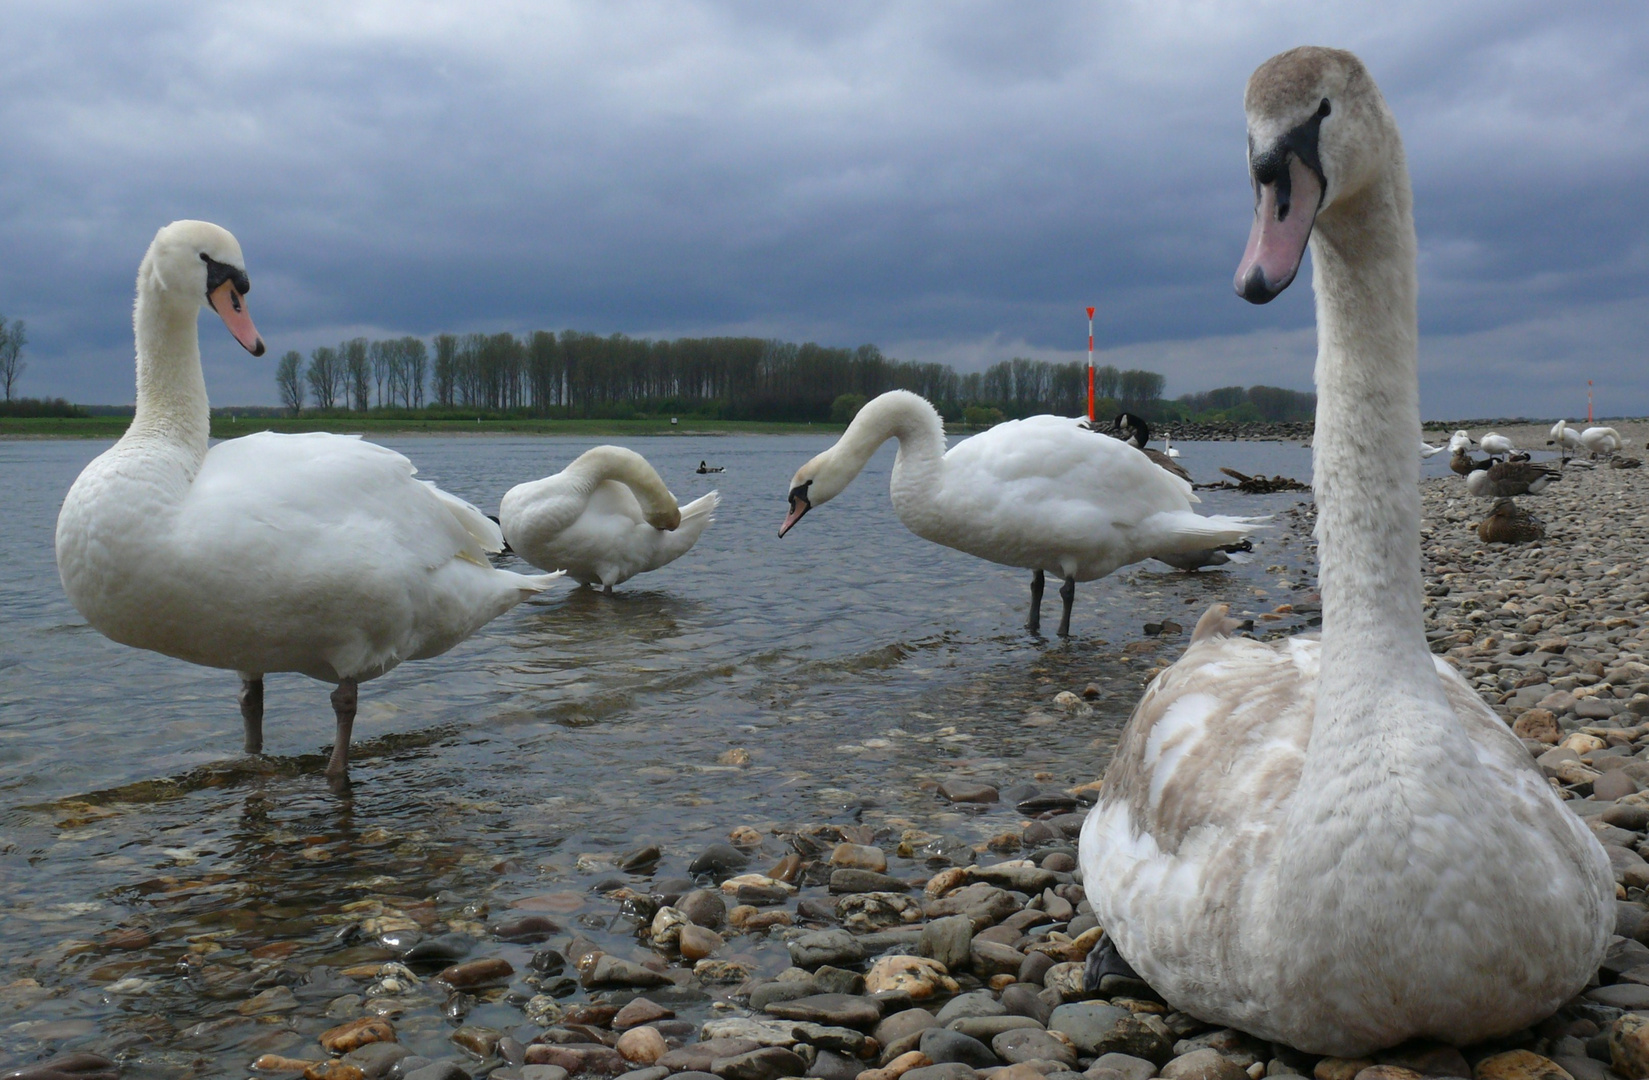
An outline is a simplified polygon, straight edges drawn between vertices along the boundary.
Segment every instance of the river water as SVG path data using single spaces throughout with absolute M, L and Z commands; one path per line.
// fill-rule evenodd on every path
M 683 502 L 716 487 L 723 499 L 716 521 L 689 555 L 606 596 L 568 585 L 513 610 L 441 658 L 408 664 L 362 687 L 349 797 L 331 793 L 320 774 L 333 732 L 327 687 L 293 674 L 266 678 L 265 759 L 241 757 L 236 676 L 117 646 L 86 626 L 61 593 L 51 544 L 58 505 L 77 473 L 107 441 L 0 441 L 0 1067 L 79 1046 L 119 1055 L 142 1075 L 227 1075 L 266 1050 L 290 1051 L 313 1032 L 297 1012 L 241 1021 L 238 1003 L 309 965 L 376 958 L 332 941 L 358 905 L 434 898 L 444 911 L 550 893 L 589 935 L 627 935 L 630 925 L 588 896 L 619 854 L 652 843 L 663 851 L 653 875 L 681 874 L 695 854 L 736 827 L 815 821 L 943 832 L 976 843 L 1024 821 L 1011 806 L 957 808 L 934 795 L 935 781 L 956 775 L 1056 790 L 1097 779 L 1150 671 L 1178 655 L 1186 635 L 1146 636 L 1143 624 L 1171 618 L 1188 628 L 1217 599 L 1254 618 L 1297 600 L 1305 611 L 1260 620 L 1261 632 L 1292 632 L 1309 623 L 1312 553 L 1295 512 L 1310 496 L 1204 492 L 1202 511 L 1278 515 L 1248 564 L 1189 576 L 1149 562 L 1079 587 L 1071 640 L 1035 638 L 1023 630 L 1029 575 L 924 542 L 898 524 L 886 494 L 894 449 L 885 446 L 844 495 L 813 512 L 783 541 L 775 537 L 793 470 L 832 441 L 826 436 L 672 437 L 633 440 Z M 510 484 L 556 471 L 599 439 L 476 436 L 381 439 L 417 462 L 421 476 L 491 511 Z M 1309 479 L 1309 449 L 1282 443 L 1190 443 L 1179 448 L 1198 480 L 1218 480 L 1217 466 Z M 740 939 L 731 954 L 768 975 L 785 966 L 782 944 Z M 446 1032 L 439 1014 L 402 1035 L 436 1046 Z M 1053 696 L 1095 684 L 1092 706 L 1061 711 Z M 1051 582 L 1043 625 L 1056 626 L 1059 604 Z M 726 471 L 695 475 L 701 458 Z

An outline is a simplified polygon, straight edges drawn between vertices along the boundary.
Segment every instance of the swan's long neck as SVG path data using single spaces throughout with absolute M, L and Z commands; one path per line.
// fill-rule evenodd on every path
M 157 440 L 178 449 L 197 467 L 207 452 L 210 427 L 210 410 L 200 359 L 198 333 L 199 305 L 169 302 L 161 286 L 149 275 L 142 275 L 134 312 L 137 358 L 137 394 L 134 420 L 125 438 L 129 440 Z
M 631 490 L 649 520 L 674 518 L 674 522 L 662 526 L 672 528 L 680 521 L 677 501 L 656 471 L 641 455 L 621 447 L 601 446 L 586 452 L 573 462 L 566 471 L 576 477 L 581 490 L 587 494 L 602 482 L 610 480 L 623 484 Z
M 1420 529 L 1419 461 L 1413 447 L 1419 431 L 1416 244 L 1409 181 L 1400 145 L 1394 138 L 1385 175 L 1348 204 L 1335 204 L 1320 220 L 1312 240 L 1319 342 L 1314 468 L 1320 584 L 1323 601 L 1321 672 L 1307 772 L 1320 771 L 1324 794 L 1365 771 L 1413 769 L 1419 759 L 1458 752 L 1461 735 L 1446 703 L 1424 635 Z
M 861 471 L 882 444 L 891 438 L 899 440 L 899 448 L 890 482 L 890 494 L 897 514 L 911 530 L 922 533 L 914 522 L 927 520 L 933 502 L 945 451 L 943 424 L 933 406 L 917 395 L 896 390 L 882 395 L 863 406 L 830 454 L 834 460 L 830 466 L 850 479 Z

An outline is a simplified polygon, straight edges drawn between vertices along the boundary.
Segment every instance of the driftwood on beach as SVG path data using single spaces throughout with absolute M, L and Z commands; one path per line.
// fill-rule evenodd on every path
M 1233 479 L 1234 483 L 1230 480 L 1192 485 L 1199 490 L 1238 490 L 1246 493 L 1259 494 L 1269 494 L 1281 492 L 1310 491 L 1309 485 L 1287 477 L 1258 474 L 1250 476 L 1230 468 L 1221 467 L 1220 471 Z

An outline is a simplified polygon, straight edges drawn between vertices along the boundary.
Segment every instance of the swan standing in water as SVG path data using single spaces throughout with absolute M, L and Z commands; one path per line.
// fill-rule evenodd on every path
M 808 511 L 841 493 L 887 439 L 898 439 L 899 447 L 890 482 L 890 497 L 900 521 L 919 537 L 996 563 L 1034 570 L 1028 628 L 1037 632 L 1046 572 L 1063 578 L 1060 636 L 1068 635 L 1076 582 L 1102 578 L 1120 567 L 1162 554 L 1199 551 L 1240 541 L 1256 527 L 1252 519 L 1196 515 L 1191 487 L 1124 442 L 1094 435 L 1083 420 L 1046 415 L 1001 423 L 946 450 L 942 421 L 931 404 L 916 394 L 899 390 L 884 393 L 863 406 L 837 443 L 802 466 L 791 481 L 789 512 L 778 532 L 782 538 Z
M 539 568 L 562 570 L 584 585 L 601 584 L 606 592 L 635 575 L 660 568 L 689 551 L 712 521 L 720 496 L 713 491 L 681 508 L 653 467 L 637 452 L 615 446 L 599 446 L 584 453 L 559 474 L 512 487 L 499 505 L 503 534 L 516 554 Z
M 1419 531 L 1416 247 L 1408 176 L 1397 126 L 1364 66 L 1348 52 L 1302 47 L 1269 60 L 1251 78 L 1245 96 L 1257 213 L 1236 289 L 1254 303 L 1270 301 L 1292 281 L 1309 239 L 1314 258 L 1319 348 L 1314 480 L 1323 610 L 1321 638 L 1266 643 L 1229 635 L 1234 625 L 1218 605 L 1200 620 L 1184 657 L 1154 680 L 1131 717 L 1079 842 L 1085 889 L 1114 950 L 1177 1010 L 1314 1053 L 1354 1057 L 1419 1036 L 1464 1045 L 1527 1028 L 1584 989 L 1601 960 L 1614 923 L 1612 871 L 1600 844 L 1551 789 L 1519 739 L 1425 640 Z
M 442 654 L 513 605 L 547 587 L 554 576 L 524 576 L 494 569 L 486 557 L 503 546 L 499 529 L 476 508 L 414 476 L 415 468 L 400 454 L 352 436 L 255 434 L 209 446 L 209 408 L 199 353 L 197 320 L 201 307 L 213 307 L 242 346 L 259 356 L 265 349 L 243 305 L 249 284 L 240 247 L 231 233 L 203 221 L 178 221 L 158 231 L 139 268 L 135 309 L 137 402 L 134 419 L 121 440 L 87 466 L 66 495 L 55 530 L 58 567 L 68 598 L 93 627 L 114 641 L 207 666 L 239 671 L 246 753 L 262 753 L 263 674 L 292 670 L 332 684 L 337 736 L 326 772 L 336 785 L 344 784 L 359 684 L 403 662 Z

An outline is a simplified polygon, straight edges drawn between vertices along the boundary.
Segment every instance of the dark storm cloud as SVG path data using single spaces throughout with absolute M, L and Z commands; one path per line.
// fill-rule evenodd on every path
M 1619 410 L 1649 412 L 1643 349 L 1649 288 L 1649 77 L 1643 72 L 1649 17 L 1637 3 L 1591 5 L 1580 13 L 1541 3 L 1218 4 L 558 4 L 298 6 L 245 4 L 14 8 L 0 52 L 0 310 L 31 325 L 29 391 L 98 402 L 131 400 L 129 301 L 134 267 L 154 229 L 177 216 L 216 219 L 240 236 L 255 283 L 251 308 L 275 354 L 355 334 L 570 327 L 644 334 L 747 332 L 849 345 L 874 340 L 896 355 L 978 365 L 1011 355 L 1074 356 L 1084 337 L 1079 307 L 1096 302 L 1107 358 L 1166 371 L 1171 393 L 1237 382 L 1310 383 L 1310 292 L 1299 287 L 1262 311 L 1235 300 L 1228 284 L 1252 208 L 1243 167 L 1242 82 L 1270 54 L 1303 41 L 1353 47 L 1369 63 L 1403 125 L 1415 184 L 1422 253 L 1425 404 L 1428 415 L 1538 412 L 1592 376 Z M 215 401 L 272 401 L 271 363 L 242 356 L 214 326 L 202 334 Z

